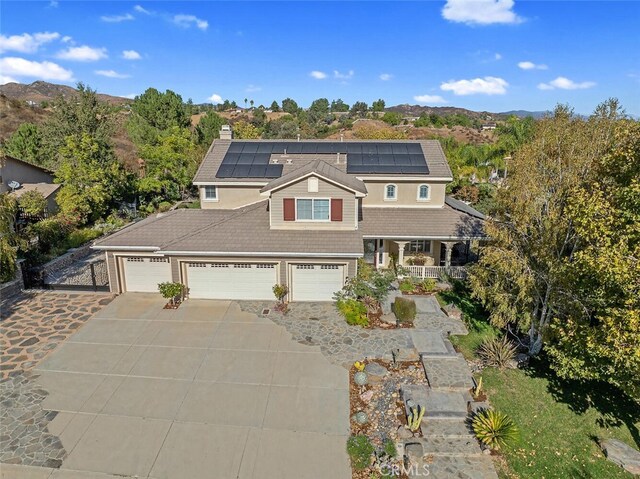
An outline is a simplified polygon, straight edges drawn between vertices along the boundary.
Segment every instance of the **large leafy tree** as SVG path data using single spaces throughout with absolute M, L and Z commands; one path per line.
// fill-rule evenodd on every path
M 41 164 L 43 159 L 41 156 L 41 136 L 37 125 L 30 123 L 23 123 L 18 128 L 3 144 L 3 148 L 5 153 L 13 157 L 36 164 Z
M 80 137 L 74 136 L 67 136 L 65 145 L 60 149 L 60 165 L 56 172 L 56 181 L 62 184 L 57 196 L 57 200 L 61 213 L 78 218 L 80 222 L 92 221 L 105 216 L 111 206 L 124 195 L 128 188 L 129 179 L 121 164 L 116 158 L 109 144 L 98 140 L 87 133 L 83 133 Z
M 285 98 L 282 102 L 282 111 L 290 114 L 294 115 L 298 112 L 299 108 L 298 105 L 293 99 L 289 98 Z
M 0 282 L 11 281 L 15 275 L 16 267 L 17 249 L 19 240 L 14 228 L 14 224 L 17 211 L 17 203 L 15 199 L 7 193 L 0 193 Z
M 225 120 L 219 115 L 213 111 L 210 111 L 201 118 L 195 130 L 198 144 L 208 146 L 212 143 L 214 139 L 219 138 L 219 133 L 222 125 L 225 124 Z
M 131 108 L 134 115 L 138 115 L 143 119 L 151 126 L 160 130 L 165 130 L 172 127 L 186 128 L 191 125 L 191 120 L 181 96 L 170 90 L 163 93 L 154 88 L 148 88 L 142 95 L 136 96 Z
M 638 172 L 637 127 L 627 128 L 616 101 L 611 100 L 599 107 L 587 121 L 576 116 L 566 106 L 557 107 L 553 116 L 538 122 L 532 140 L 516 151 L 511 162 L 511 172 L 505 187 L 499 191 L 495 216 L 486 226 L 491 241 L 469 277 L 474 293 L 489 309 L 492 323 L 501 326 L 513 325 L 528 336 L 529 354 L 538 354 L 545 345 L 555 369 L 564 376 L 606 379 L 615 384 L 635 382 L 631 389 L 638 387 L 640 349 L 638 327 L 638 244 L 637 227 L 638 195 L 637 182 Z

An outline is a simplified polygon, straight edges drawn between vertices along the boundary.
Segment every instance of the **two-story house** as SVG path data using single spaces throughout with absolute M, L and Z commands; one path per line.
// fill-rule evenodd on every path
M 451 171 L 438 141 L 306 141 L 235 140 L 228 138 L 214 141 L 195 176 L 194 183 L 199 189 L 201 209 L 179 209 L 151 216 L 96 243 L 93 247 L 106 252 L 112 292 L 136 291 L 156 292 L 158 282 L 175 281 L 185 284 L 190 298 L 241 299 L 273 299 L 272 286 L 277 283 L 288 284 L 291 301 L 331 300 L 333 293 L 341 289 L 347 277 L 355 275 L 358 257 L 379 268 L 389 267 L 392 259 L 405 266 L 418 254 L 426 264 L 410 267 L 415 275 L 436 277 L 439 269 L 451 266 L 452 247 L 458 243 L 467 248 L 470 241 L 483 238 L 481 214 L 464 204 L 445 195 L 446 184 L 452 180 Z
M 57 192 L 61 185 L 54 183 L 54 175 L 51 171 L 23 160 L 18 159 L 7 155 L 0 156 L 0 193 L 7 192 L 18 198 L 28 191 L 38 191 L 43 195 L 47 202 L 47 208 L 50 213 L 57 210 L 56 196 Z

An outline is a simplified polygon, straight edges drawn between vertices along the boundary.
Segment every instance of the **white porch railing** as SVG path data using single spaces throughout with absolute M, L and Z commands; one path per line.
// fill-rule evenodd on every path
M 456 279 L 465 279 L 467 274 L 466 268 L 463 266 L 452 266 L 448 267 L 444 266 L 421 266 L 413 265 L 405 267 L 409 272 L 412 277 L 416 277 L 421 279 L 430 278 L 437 279 L 444 275 L 448 275 L 450 277 Z

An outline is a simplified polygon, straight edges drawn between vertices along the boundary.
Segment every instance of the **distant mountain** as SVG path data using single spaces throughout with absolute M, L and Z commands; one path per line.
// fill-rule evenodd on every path
M 398 105 L 385 108 L 385 111 L 396 112 L 406 116 L 411 116 L 418 117 L 424 113 L 429 114 L 433 113 L 442 116 L 457 114 L 461 114 L 473 119 L 486 120 L 495 120 L 497 114 L 484 111 L 480 112 L 470 110 L 462 108 L 446 106 L 440 107 L 403 104 Z
M 547 111 L 538 111 L 516 110 L 498 113 L 498 115 L 505 116 L 516 116 L 522 118 L 528 117 L 530 116 L 536 119 L 541 118 L 552 113 L 553 112 Z
M 77 94 L 76 89 L 65 85 L 60 85 L 42 81 L 36 81 L 31 84 L 9 83 L 0 86 L 0 93 L 10 99 L 25 101 L 32 101 L 39 105 L 43 101 L 51 101 L 61 95 L 66 98 L 71 97 Z M 133 100 L 121 97 L 98 93 L 99 99 L 113 105 L 120 105 L 129 103 Z

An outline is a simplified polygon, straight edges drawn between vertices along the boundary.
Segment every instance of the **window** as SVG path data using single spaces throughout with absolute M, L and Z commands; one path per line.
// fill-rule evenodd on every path
M 430 199 L 430 189 L 428 185 L 424 184 L 423 184 L 418 187 L 418 195 L 417 199 L 420 201 L 426 201 Z
M 210 201 L 217 200 L 217 187 L 213 185 L 208 185 L 204 187 L 204 199 Z
M 431 240 L 415 240 L 411 241 L 405 245 L 405 253 L 411 254 L 422 253 L 431 253 Z
M 389 184 L 385 186 L 385 200 L 396 200 L 397 198 L 397 188 L 395 184 Z
M 329 221 L 330 217 L 330 199 L 296 199 L 296 219 L 305 221 Z
M 319 185 L 318 178 L 312 177 L 311 176 L 308 180 L 308 192 L 318 192 Z

